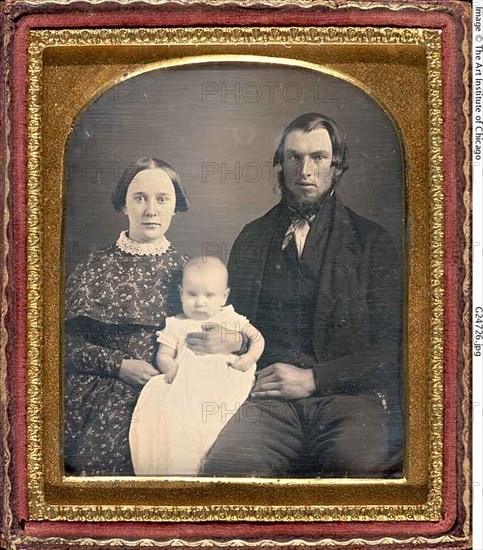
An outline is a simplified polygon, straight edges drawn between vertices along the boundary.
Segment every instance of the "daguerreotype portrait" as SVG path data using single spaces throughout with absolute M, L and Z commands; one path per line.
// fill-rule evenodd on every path
M 65 226 L 66 287 L 64 441 L 66 471 L 80 475 L 182 475 L 292 477 L 385 477 L 402 475 L 402 395 L 404 177 L 402 147 L 394 122 L 367 93 L 339 77 L 295 67 L 239 62 L 154 69 L 116 85 L 91 104 L 77 121 L 68 143 Z
M 5 17 L 4 93 L 2 108 L 4 165 L 2 286 L 3 304 L 2 423 L 2 534 L 9 548 L 77 545 L 190 546 L 434 547 L 469 547 L 469 356 L 469 192 L 467 96 L 468 9 L 463 2 L 319 2 L 286 6 L 273 3 L 135 3 L 117 0 L 111 4 L 31 1 L 30 5 L 11 0 Z

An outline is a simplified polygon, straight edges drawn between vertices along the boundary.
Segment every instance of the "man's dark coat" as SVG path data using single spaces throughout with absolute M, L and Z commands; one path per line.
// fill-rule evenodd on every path
M 402 265 L 389 235 L 382 227 L 358 215 L 336 198 L 333 220 L 325 250 L 315 311 L 313 339 L 313 348 L 317 363 L 314 370 L 318 396 L 337 393 L 352 394 L 374 392 L 384 399 L 390 411 L 399 411 L 401 386 L 402 298 L 401 281 Z M 270 253 L 273 232 L 280 218 L 281 203 L 262 216 L 245 226 L 235 241 L 228 264 L 232 302 L 238 312 L 247 316 L 256 327 L 258 304 L 264 268 L 274 255 Z

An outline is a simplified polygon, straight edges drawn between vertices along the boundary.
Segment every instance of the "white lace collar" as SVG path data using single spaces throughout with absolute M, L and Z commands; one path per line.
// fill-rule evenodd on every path
M 142 243 L 131 240 L 127 235 L 127 230 L 121 232 L 116 244 L 119 249 L 124 252 L 133 255 L 160 255 L 166 253 L 171 243 L 164 235 L 161 239 L 151 243 Z

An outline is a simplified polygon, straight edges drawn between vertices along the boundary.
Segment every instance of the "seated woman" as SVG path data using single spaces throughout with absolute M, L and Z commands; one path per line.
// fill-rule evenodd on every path
M 129 452 L 128 435 L 132 414 L 141 389 L 148 380 L 160 372 L 154 368 L 156 349 L 156 331 L 164 326 L 165 317 L 179 312 L 176 305 L 182 270 L 188 258 L 174 248 L 165 236 L 174 214 L 188 210 L 188 200 L 177 174 L 169 164 L 154 158 L 142 158 L 125 170 L 111 197 L 114 210 L 124 212 L 128 219 L 130 229 L 122 232 L 116 242 L 91 254 L 79 263 L 67 281 L 66 297 L 65 348 L 64 460 L 66 473 L 77 475 L 133 475 L 133 469 Z

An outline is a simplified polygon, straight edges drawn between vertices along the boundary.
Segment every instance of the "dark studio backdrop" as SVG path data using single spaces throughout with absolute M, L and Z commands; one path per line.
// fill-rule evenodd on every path
M 395 127 L 379 105 L 360 89 L 340 79 L 311 70 L 278 65 L 245 63 L 211 63 L 153 70 L 116 85 L 91 104 L 77 122 L 67 147 L 64 242 L 67 276 L 85 254 L 115 241 L 122 229 L 127 229 L 127 216 L 114 212 L 109 198 L 124 167 L 142 156 L 154 156 L 166 161 L 176 169 L 191 200 L 191 209 L 174 217 L 166 237 L 180 250 L 191 256 L 207 253 L 216 254 L 226 261 L 233 242 L 244 225 L 264 213 L 279 200 L 272 160 L 279 137 L 285 126 L 299 115 L 314 111 L 328 115 L 338 123 L 347 137 L 349 153 L 349 167 L 338 187 L 338 194 L 346 205 L 390 231 L 398 249 L 402 250 L 403 194 L 403 162 L 401 148 Z

